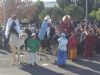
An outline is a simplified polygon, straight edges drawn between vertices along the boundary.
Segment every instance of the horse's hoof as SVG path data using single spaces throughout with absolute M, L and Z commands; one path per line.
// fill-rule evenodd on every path
M 14 65 L 14 63 L 10 63 L 10 65 Z
M 16 64 L 16 62 L 14 62 L 9 65 L 15 66 Z
M 16 62 L 17 65 L 21 64 L 21 62 Z
M 38 60 L 43 60 L 41 58 Z

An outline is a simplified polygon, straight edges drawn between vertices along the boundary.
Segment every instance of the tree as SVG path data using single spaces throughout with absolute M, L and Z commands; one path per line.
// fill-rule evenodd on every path
M 93 10 L 89 15 L 92 20 L 100 20 L 100 8 L 97 10 Z
M 43 9 L 39 15 L 40 22 L 41 21 L 42 21 L 46 15 L 49 15 L 50 11 L 50 9 L 46 8 L 44 9 Z
M 37 7 L 33 4 L 29 4 L 26 6 L 22 8 L 24 9 L 20 8 L 22 9 L 17 9 L 18 12 L 16 13 L 20 14 L 18 16 L 22 21 L 22 19 L 26 19 L 30 21 L 32 18 L 33 14 L 35 14 L 37 9 Z
M 38 23 L 39 21 L 39 15 L 44 8 L 44 3 L 42 1 L 38 0 L 39 1 L 35 3 L 37 4 L 35 4 L 37 8 L 36 12 L 35 13 L 34 15 L 33 13 L 33 17 L 32 21 Z
M 99 7 L 100 9 L 100 0 L 94 0 L 95 4 L 94 5 L 94 9 L 98 10 Z
M 40 13 L 39 18 L 41 21 L 43 20 L 46 15 L 50 15 L 51 19 L 54 21 L 59 21 L 62 17 L 64 14 L 62 9 L 56 6 L 52 8 L 46 8 Z
M 88 0 L 88 11 L 91 12 L 91 10 L 92 10 L 95 3 L 95 1 L 93 0 Z M 80 6 L 85 9 L 84 10 L 86 9 L 86 0 L 78 0 L 78 2 L 77 2 L 79 6 Z
M 70 5 L 64 8 L 65 15 L 66 14 L 71 16 L 73 20 L 78 20 L 83 19 L 84 11 L 85 10 L 81 7 L 76 5 L 71 4 L 73 5 Z
M 51 17 L 53 21 L 59 21 L 62 17 L 64 15 L 64 11 L 60 8 L 56 6 L 52 8 L 52 10 Z
M 97 12 L 96 10 L 96 20 L 100 20 L 100 7 Z
M 94 11 L 91 11 L 89 15 L 90 19 L 94 20 L 95 18 L 96 20 L 96 10 L 92 10 Z
M 72 0 L 56 0 L 56 1 L 60 8 L 61 7 L 63 10 L 64 8 L 65 7 L 73 2 L 70 1 Z
M 5 16 L 10 17 L 12 14 L 13 13 L 16 11 L 16 0 L 5 0 L 6 5 L 6 9 L 7 15 Z
M 44 8 L 44 3 L 42 1 L 38 0 L 38 2 L 36 2 L 37 12 L 38 13 L 40 13 Z

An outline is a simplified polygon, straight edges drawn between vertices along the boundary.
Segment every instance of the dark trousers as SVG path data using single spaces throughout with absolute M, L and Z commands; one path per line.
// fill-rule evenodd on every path
M 9 51 L 9 36 L 8 38 L 4 37 L 4 45 L 3 46 L 5 50 Z
M 51 50 L 50 40 L 46 39 L 47 40 L 43 40 L 42 43 L 42 47 L 43 49 L 46 48 L 49 50 Z

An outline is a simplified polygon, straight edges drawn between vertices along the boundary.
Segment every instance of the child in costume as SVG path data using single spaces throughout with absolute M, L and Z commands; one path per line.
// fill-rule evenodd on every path
M 39 44 L 40 44 L 38 39 L 36 37 L 36 33 L 33 33 L 31 37 L 27 42 L 27 47 L 29 50 L 29 64 L 34 65 L 38 65 L 36 63 L 38 59 L 37 56 L 38 58 L 37 54 L 39 49 Z
M 68 41 L 65 37 L 65 34 L 63 33 L 61 33 L 61 36 L 58 40 L 59 44 L 58 49 L 58 57 L 57 55 L 58 62 L 57 60 L 58 66 L 64 66 L 66 64 L 67 54 L 67 47 Z

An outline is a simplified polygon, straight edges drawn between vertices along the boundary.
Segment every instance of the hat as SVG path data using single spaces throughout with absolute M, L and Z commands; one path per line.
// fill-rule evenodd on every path
M 32 33 L 31 37 L 32 36 L 35 36 L 36 34 L 37 33 Z
M 65 34 L 63 33 L 61 33 L 61 36 L 65 36 Z

